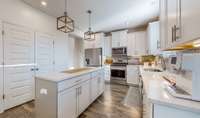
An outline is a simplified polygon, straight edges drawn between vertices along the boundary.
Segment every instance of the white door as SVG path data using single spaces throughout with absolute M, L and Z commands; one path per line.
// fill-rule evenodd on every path
M 77 88 L 75 87 L 68 89 L 60 93 L 58 93 L 58 118 L 76 118 L 77 116 Z
M 0 113 L 3 112 L 3 96 L 2 98 L 3 94 L 3 44 L 2 33 L 0 33 Z M 2 23 L 0 20 L 0 31 L 2 31 Z
M 90 102 L 90 81 L 88 81 L 83 83 L 82 83 L 81 87 L 79 89 L 79 114 L 80 114 L 89 106 Z
M 4 30 L 4 38 L 3 36 L 4 42 L 4 61 L 5 65 L 4 72 L 4 82 L 5 103 L 5 109 L 9 109 L 10 108 L 21 104 L 31 100 L 34 99 L 34 72 L 30 70 L 35 67 L 34 66 L 34 32 L 31 30 L 27 28 L 20 26 L 5 23 L 3 24 Z
M 37 65 L 36 69 L 37 73 L 35 74 L 39 74 L 48 73 L 54 71 L 54 37 L 48 34 L 40 33 L 36 33 L 36 60 L 35 60 Z

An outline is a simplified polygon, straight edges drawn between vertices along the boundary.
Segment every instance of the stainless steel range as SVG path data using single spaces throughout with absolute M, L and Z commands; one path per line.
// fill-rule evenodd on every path
M 128 63 L 128 59 L 126 49 L 126 47 L 122 47 L 124 48 L 113 48 L 112 51 L 113 64 L 111 66 L 111 83 L 125 84 L 126 86 L 127 80 L 127 71 L 126 67 Z

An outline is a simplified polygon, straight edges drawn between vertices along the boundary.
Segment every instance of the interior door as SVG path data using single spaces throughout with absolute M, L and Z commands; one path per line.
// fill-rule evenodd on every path
M 71 88 L 67 90 L 60 93 L 58 93 L 58 118 L 76 118 L 77 114 L 77 89 L 78 88 L 75 87 Z
M 36 63 L 36 72 L 37 70 L 36 74 L 40 74 L 47 73 L 54 71 L 54 37 L 52 35 L 41 33 L 36 33 L 36 61 L 35 59 Z
M 2 33 L 0 33 L 0 114 L 3 110 L 3 42 Z M 0 31 L 2 31 L 2 23 L 0 20 Z
M 81 86 L 79 92 L 79 114 L 80 114 L 89 106 L 90 102 L 90 81 L 86 81 L 88 82 L 84 82 Z
M 4 43 L 4 83 L 5 105 L 5 109 L 9 109 L 10 108 L 21 104 L 31 100 L 34 99 L 34 73 L 35 72 L 31 71 L 35 64 L 34 63 L 34 32 L 31 30 L 27 28 L 21 26 L 5 23 L 3 24 L 4 30 L 4 37 L 3 35 Z

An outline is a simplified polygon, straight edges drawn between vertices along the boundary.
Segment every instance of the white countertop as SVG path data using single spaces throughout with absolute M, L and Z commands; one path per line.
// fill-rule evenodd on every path
M 62 81 L 76 77 L 89 73 L 100 70 L 101 69 L 105 67 L 87 67 L 92 69 L 84 70 L 79 72 L 71 73 L 57 72 L 53 72 L 46 74 L 41 74 L 36 76 L 36 79 L 41 79 L 54 82 L 58 82 Z
M 164 87 L 164 86 L 166 82 L 160 75 L 165 74 L 171 74 L 167 72 L 148 72 L 143 70 L 143 66 L 140 66 L 140 70 L 144 86 L 145 91 L 147 95 L 147 97 L 151 103 L 155 104 L 159 104 L 173 107 L 189 111 L 193 112 L 197 112 L 200 113 L 200 102 L 193 101 L 181 99 L 174 97 L 167 92 Z

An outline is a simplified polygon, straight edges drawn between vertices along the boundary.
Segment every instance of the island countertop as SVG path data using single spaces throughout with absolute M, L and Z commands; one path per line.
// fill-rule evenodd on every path
M 76 77 L 89 73 L 97 71 L 102 69 L 105 67 L 82 67 L 84 68 L 70 69 L 65 71 L 59 72 L 52 72 L 45 74 L 40 74 L 36 76 L 36 79 L 40 79 L 54 82 L 59 82 L 70 79 Z M 72 72 L 69 71 L 77 70 L 79 69 L 83 69 L 82 71 Z
M 180 109 L 182 109 L 188 111 L 200 113 L 200 102 L 187 100 L 181 99 L 175 97 L 170 94 L 165 90 L 164 85 L 167 82 L 160 76 L 163 74 L 171 74 L 168 72 L 150 72 L 144 71 L 143 66 L 140 66 L 140 71 L 142 78 L 143 83 L 144 85 L 144 89 L 147 95 L 147 97 L 150 101 L 151 103 L 174 107 Z

